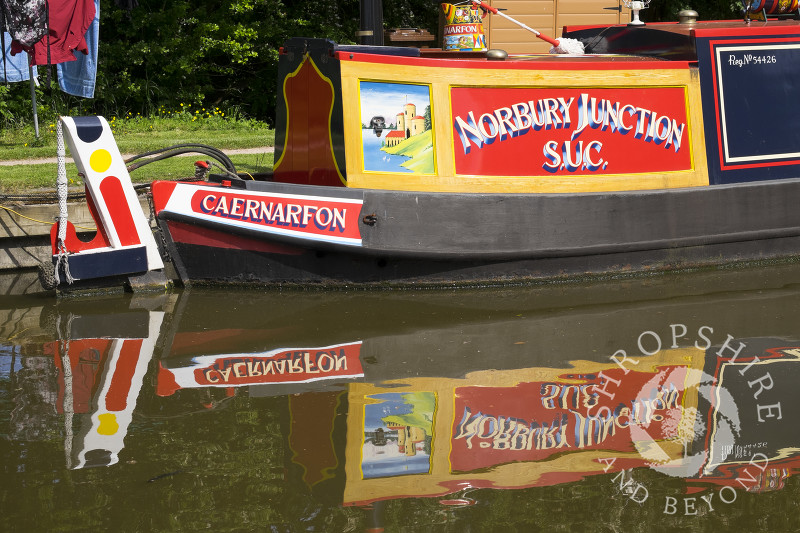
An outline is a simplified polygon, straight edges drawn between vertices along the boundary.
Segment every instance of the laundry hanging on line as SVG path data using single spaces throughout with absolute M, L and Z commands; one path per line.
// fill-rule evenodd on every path
M 40 7 L 45 4 L 44 0 L 0 0 L 0 6 L 6 9 L 6 19 L 10 32 L 11 44 L 7 41 L 3 56 L 6 68 L 4 73 L 0 68 L 0 81 L 23 81 L 28 79 L 27 64 L 29 54 L 20 52 L 31 51 L 31 65 L 57 64 L 59 86 L 65 93 L 88 98 L 94 97 L 96 77 L 99 29 L 99 0 L 48 0 L 49 11 Z M 41 14 L 45 12 L 44 26 L 50 21 L 50 32 L 31 45 L 30 41 L 36 34 L 35 29 L 42 25 Z M 15 16 L 9 16 L 10 4 L 14 4 Z M 28 40 L 19 41 L 19 35 Z
M 76 61 L 60 63 L 57 66 L 59 87 L 63 91 L 72 95 L 87 98 L 94 98 L 96 80 L 99 34 L 100 0 L 95 0 L 95 16 L 85 35 L 87 50 L 85 54 L 73 52 Z
M 84 53 L 88 52 L 85 35 L 95 17 L 96 12 L 94 0 L 47 0 L 47 23 L 50 30 L 41 39 L 32 45 L 28 45 L 16 39 L 12 42 L 11 53 L 15 54 L 22 51 L 33 52 L 31 63 L 36 65 L 55 64 L 76 60 L 72 51 L 77 50 Z M 39 0 L 0 0 L 7 4 L 36 2 Z
M 32 46 L 47 34 L 47 0 L 0 0 L 0 6 L 4 23 L 3 29 L 8 31 L 14 41 L 23 46 Z
M 12 56 L 10 53 L 10 49 L 12 38 L 10 34 L 5 32 L 3 39 L 5 46 L 3 53 L 3 57 L 0 61 L 0 83 L 11 82 L 29 81 L 28 57 L 26 53 L 17 54 Z M 34 77 L 37 77 L 37 69 L 34 65 L 33 70 Z

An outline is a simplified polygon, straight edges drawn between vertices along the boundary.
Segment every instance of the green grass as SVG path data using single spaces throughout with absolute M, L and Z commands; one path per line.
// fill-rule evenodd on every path
M 41 189 L 56 189 L 57 165 L 53 164 L 33 164 L 9 166 L 0 166 L 0 192 L 7 193 L 16 193 Z M 170 180 L 175 179 L 188 178 L 194 176 L 194 167 L 193 162 L 199 159 L 211 159 L 202 153 L 195 156 L 175 157 L 149 164 L 130 172 L 133 183 L 148 183 L 158 179 Z M 247 173 L 254 174 L 272 170 L 273 156 L 271 152 L 262 154 L 236 154 L 229 156 L 239 173 Z M 82 187 L 83 183 L 78 175 L 74 163 L 67 162 L 67 174 L 70 187 Z M 213 169 L 214 173 L 219 173 L 217 169 Z
M 253 120 L 227 117 L 217 111 L 212 112 L 197 110 L 197 115 L 188 110 L 171 113 L 163 112 L 160 116 L 150 117 L 133 116 L 121 117 L 106 117 L 111 127 L 121 152 L 137 154 L 175 144 L 190 142 L 208 144 L 220 148 L 244 148 L 273 145 L 275 133 L 263 122 Z M 56 153 L 56 128 L 54 123 L 40 124 L 40 136 L 37 140 L 32 126 L 21 128 L 0 128 L 0 160 L 16 160 L 54 157 Z
M 228 117 L 218 110 L 198 109 L 196 113 L 189 111 L 170 113 L 162 110 L 160 116 L 152 117 L 129 116 L 121 118 L 111 117 L 107 119 L 112 128 L 118 146 L 122 154 L 139 154 L 178 144 L 189 143 L 207 144 L 223 151 L 240 148 L 274 146 L 274 133 L 264 122 Z M 31 160 L 56 157 L 55 123 L 40 125 L 40 138 L 36 139 L 32 127 L 0 130 L 0 161 Z M 36 164 L 28 163 L 0 167 L 0 192 L 18 192 L 30 189 L 55 188 L 57 164 Z M 194 174 L 193 161 L 210 157 L 201 154 L 193 154 L 186 157 L 175 157 L 148 164 L 131 172 L 132 181 L 139 183 L 149 182 L 158 179 L 174 179 L 190 177 Z M 257 173 L 271 170 L 273 157 L 271 153 L 257 154 L 235 154 L 229 156 L 240 172 Z M 67 174 L 71 186 L 83 185 L 67 152 Z

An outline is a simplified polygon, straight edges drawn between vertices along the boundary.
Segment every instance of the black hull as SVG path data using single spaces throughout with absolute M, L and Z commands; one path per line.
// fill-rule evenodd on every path
M 176 267 L 183 282 L 195 282 L 311 284 L 384 284 L 397 285 L 425 283 L 434 284 L 453 284 L 509 283 L 586 276 L 607 276 L 689 269 L 738 263 L 778 260 L 796 255 L 800 245 L 800 238 L 795 237 L 764 242 L 733 243 L 728 245 L 702 246 L 680 249 L 556 258 L 500 261 L 427 261 L 402 258 L 375 258 L 361 255 L 309 250 L 297 256 L 285 256 L 260 252 L 214 248 L 195 245 L 177 244 L 174 249 L 177 256 Z M 771 254 L 763 249 L 769 245 Z
M 261 234 L 162 212 L 160 223 L 180 277 L 185 282 L 233 282 L 320 284 L 419 284 L 518 282 L 559 277 L 658 271 L 785 258 L 800 254 L 800 211 L 793 206 L 800 195 L 800 179 L 749 184 L 672 190 L 556 195 L 467 195 L 368 190 L 360 191 L 346 190 L 345 194 L 363 194 L 363 205 L 359 217 L 362 246 L 348 246 Z M 274 252 L 182 241 L 171 237 L 170 226 L 176 222 L 198 235 L 209 231 L 256 243 L 272 243 L 281 250 Z M 247 188 L 252 191 L 333 194 L 341 190 L 251 182 Z

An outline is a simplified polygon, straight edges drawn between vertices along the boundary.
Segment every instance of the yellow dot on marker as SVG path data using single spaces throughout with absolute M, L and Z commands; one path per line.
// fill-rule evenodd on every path
M 106 171 L 110 167 L 112 160 L 110 153 L 104 149 L 98 149 L 91 154 L 89 163 L 91 167 L 95 172 L 102 173 Z
M 105 413 L 98 415 L 98 417 L 100 424 L 97 430 L 98 433 L 102 435 L 112 435 L 116 433 L 119 429 L 119 425 L 117 422 L 115 414 L 111 413 Z

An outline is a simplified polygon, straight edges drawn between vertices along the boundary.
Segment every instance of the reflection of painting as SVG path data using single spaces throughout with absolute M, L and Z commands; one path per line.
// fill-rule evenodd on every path
M 429 472 L 432 442 L 433 418 L 436 406 L 436 395 L 432 392 L 415 392 L 411 393 L 389 393 L 367 396 L 369 402 L 365 407 L 364 430 L 364 442 L 362 456 L 362 471 L 364 479 L 423 473 Z
M 397 83 L 384 83 L 361 81 L 360 89 L 363 158 L 365 171 L 396 172 L 408 172 L 422 174 L 431 174 L 435 172 L 430 97 L 430 88 L 426 85 L 420 85 Z

